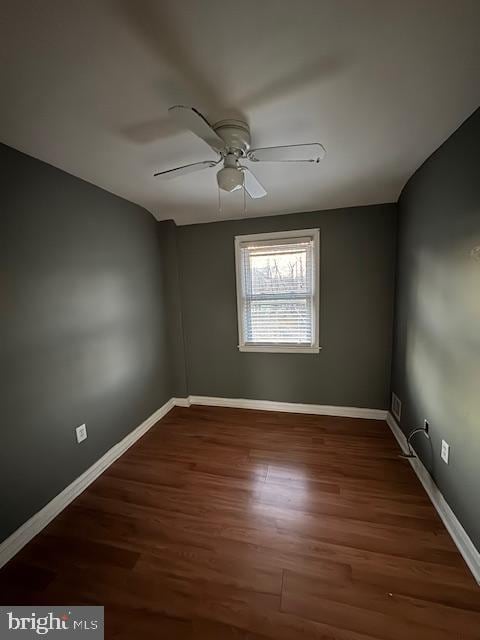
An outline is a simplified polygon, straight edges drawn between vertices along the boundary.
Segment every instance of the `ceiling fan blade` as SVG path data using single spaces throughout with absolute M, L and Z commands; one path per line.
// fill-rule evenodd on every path
M 242 171 L 244 172 L 244 188 L 246 192 L 252 199 L 256 199 L 261 198 L 267 195 L 267 192 L 257 179 L 253 173 L 246 167 L 242 167 Z
M 181 127 L 189 130 L 206 142 L 211 147 L 218 152 L 222 151 L 225 147 L 225 143 L 216 133 L 201 113 L 194 108 L 180 105 L 176 105 L 168 109 L 169 115 L 174 118 Z
M 324 147 L 318 143 L 312 143 L 310 144 L 290 145 L 253 149 L 248 152 L 248 157 L 251 161 L 258 162 L 313 162 L 317 163 L 324 158 L 326 152 Z
M 206 161 L 198 162 L 163 171 L 158 172 L 154 173 L 154 177 L 160 177 L 165 179 L 174 178 L 194 172 L 217 165 L 219 161 L 212 160 L 210 161 Z

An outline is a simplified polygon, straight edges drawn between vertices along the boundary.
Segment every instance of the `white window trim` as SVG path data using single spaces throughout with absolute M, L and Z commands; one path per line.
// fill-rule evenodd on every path
M 318 353 L 321 348 L 319 344 L 320 284 L 320 229 L 304 229 L 297 230 L 235 236 L 235 258 L 237 305 L 237 318 L 239 342 L 238 349 L 242 352 L 294 353 Z M 292 345 L 265 343 L 252 344 L 245 343 L 242 319 L 243 315 L 244 299 L 242 294 L 243 288 L 243 276 L 241 266 L 241 257 L 240 248 L 242 243 L 247 242 L 286 239 L 304 238 L 312 237 L 314 245 L 314 289 L 313 298 L 314 320 L 314 341 L 312 345 Z

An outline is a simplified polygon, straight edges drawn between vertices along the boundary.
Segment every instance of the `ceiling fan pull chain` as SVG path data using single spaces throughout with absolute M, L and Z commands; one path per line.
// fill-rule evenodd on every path
M 217 186 L 218 196 L 218 210 L 219 216 L 221 219 L 222 215 L 221 198 L 220 188 L 218 187 Z
M 247 212 L 246 203 L 246 192 L 244 188 L 242 189 L 243 193 L 243 213 L 245 217 Z

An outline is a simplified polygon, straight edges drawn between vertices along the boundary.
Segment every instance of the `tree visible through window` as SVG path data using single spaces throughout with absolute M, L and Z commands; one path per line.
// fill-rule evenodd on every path
M 240 349 L 277 351 L 299 350 L 318 351 L 318 230 L 261 235 L 236 238 L 237 285 Z

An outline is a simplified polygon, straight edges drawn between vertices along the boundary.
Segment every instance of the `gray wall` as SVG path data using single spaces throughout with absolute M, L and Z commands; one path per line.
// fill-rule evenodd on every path
M 399 230 L 394 352 L 392 371 L 392 388 L 403 402 L 401 426 L 405 433 L 427 418 L 430 423 L 431 445 L 421 436 L 415 441 L 415 445 L 441 491 L 476 545 L 480 549 L 480 390 L 480 109 L 456 131 L 426 162 L 408 182 L 399 200 Z M 449 466 L 439 458 L 442 437 L 451 445 Z
M 178 235 L 188 386 L 189 394 L 380 408 L 387 408 L 390 385 L 390 364 L 395 253 L 396 205 L 388 204 L 335 210 L 229 221 L 179 227 Z M 320 227 L 321 239 L 321 287 L 320 342 L 323 350 L 318 354 L 242 353 L 238 351 L 234 248 L 234 235 Z
M 165 267 L 159 247 L 159 226 L 146 210 L 5 146 L 0 146 L 0 313 L 1 317 L 0 372 L 0 540 L 7 536 L 173 395 L 174 390 L 170 381 L 171 357 L 167 343 L 164 297 Z M 86 422 L 89 439 L 76 445 L 74 427 Z

